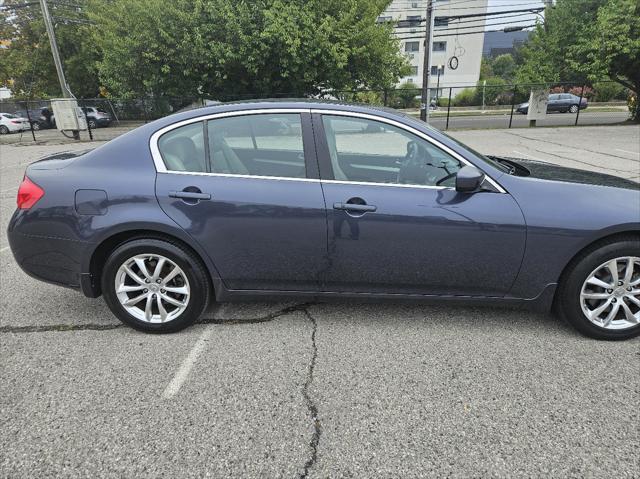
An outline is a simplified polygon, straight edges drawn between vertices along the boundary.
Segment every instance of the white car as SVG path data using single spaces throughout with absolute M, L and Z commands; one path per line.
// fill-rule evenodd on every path
M 0 134 L 9 134 L 7 133 L 22 131 L 30 129 L 29 122 L 27 118 L 20 117 L 12 114 L 6 113 L 0 113 Z

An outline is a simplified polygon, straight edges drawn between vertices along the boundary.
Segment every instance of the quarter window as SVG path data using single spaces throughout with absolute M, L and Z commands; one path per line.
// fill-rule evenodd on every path
M 332 169 L 336 180 L 347 181 L 414 185 L 421 186 L 455 186 L 455 175 L 462 165 L 460 161 L 429 142 L 404 130 L 382 122 L 366 119 L 327 115 L 323 115 L 323 122 Z
M 202 172 L 207 172 L 206 164 L 203 129 L 203 121 L 176 128 L 162 135 L 158 141 L 158 148 L 167 169 L 171 171 Z

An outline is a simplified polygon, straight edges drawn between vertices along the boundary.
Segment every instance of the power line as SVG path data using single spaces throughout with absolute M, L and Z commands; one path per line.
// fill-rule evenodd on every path
M 461 36 L 481 34 L 487 33 L 498 32 L 502 32 L 504 33 L 512 31 L 524 31 L 528 28 L 532 28 L 536 26 L 536 24 L 532 24 L 530 25 L 526 25 L 515 27 L 518 30 L 506 30 L 507 26 L 505 29 L 493 30 L 482 30 L 471 32 L 455 33 L 441 34 L 435 35 L 434 33 L 434 38 L 439 37 Z M 402 40 L 424 40 L 424 36 L 412 36 L 408 37 L 396 38 Z
M 495 20 L 509 18 L 521 17 L 525 16 L 529 16 L 533 14 L 531 11 L 527 13 L 519 13 L 511 15 L 497 16 L 488 19 L 489 20 Z M 480 19 L 465 20 L 459 21 L 455 21 L 456 26 L 461 24 L 482 22 L 488 20 L 484 18 L 478 18 Z M 412 28 L 416 28 L 409 26 L 403 26 L 397 25 L 393 27 L 397 29 Z M 419 22 L 424 24 L 424 18 Z M 477 27 L 482 26 L 478 24 Z M 439 16 L 435 18 L 440 18 Z
M 436 30 L 436 33 L 444 32 L 449 31 L 453 31 L 473 29 L 477 29 L 483 27 L 511 26 L 515 23 L 531 22 L 531 19 L 524 19 L 520 20 L 513 20 L 508 22 L 504 22 L 492 23 L 484 25 L 478 25 L 466 26 L 460 27 L 454 26 L 450 28 L 446 28 Z M 410 32 L 411 34 L 418 33 L 424 33 L 426 30 L 417 30 L 414 32 Z M 398 33 L 395 33 L 395 35 L 405 35 L 410 33 L 408 32 L 402 32 Z M 518 26 L 517 24 L 512 26 Z

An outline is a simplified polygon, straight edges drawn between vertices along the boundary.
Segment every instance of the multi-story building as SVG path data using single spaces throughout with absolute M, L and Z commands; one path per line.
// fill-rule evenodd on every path
M 488 0 L 433 0 L 434 30 L 431 57 L 431 65 L 430 88 L 437 88 L 439 71 L 439 88 L 474 86 L 479 79 L 484 37 L 485 17 L 466 17 L 462 19 L 451 19 L 452 16 L 486 14 Z M 399 39 L 402 51 L 408 55 L 412 68 L 411 74 L 400 81 L 411 81 L 418 86 L 422 87 L 424 50 L 425 23 L 427 0 L 394 0 L 377 21 L 393 21 L 395 25 L 394 32 Z

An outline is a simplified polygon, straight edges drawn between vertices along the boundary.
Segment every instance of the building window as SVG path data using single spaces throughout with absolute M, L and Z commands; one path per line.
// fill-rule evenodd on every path
M 436 76 L 438 75 L 438 66 L 432 66 L 431 69 L 431 75 Z M 443 76 L 444 74 L 444 66 L 440 71 L 440 76 Z
M 437 41 L 433 42 L 433 52 L 445 52 L 447 43 L 446 41 Z
M 413 76 L 417 76 L 418 74 L 418 66 L 411 66 L 411 75 Z
M 412 52 L 418 52 L 419 50 L 419 41 L 412 41 L 410 42 L 406 42 L 405 45 L 405 52 L 409 53 Z
M 377 19 L 377 23 L 384 23 L 392 21 L 392 17 L 390 16 L 379 16 Z
M 434 26 L 437 27 L 447 27 L 449 23 L 449 18 L 447 17 L 435 17 L 434 22 Z
M 416 2 L 412 2 L 411 7 L 412 8 L 418 8 L 418 3 Z

